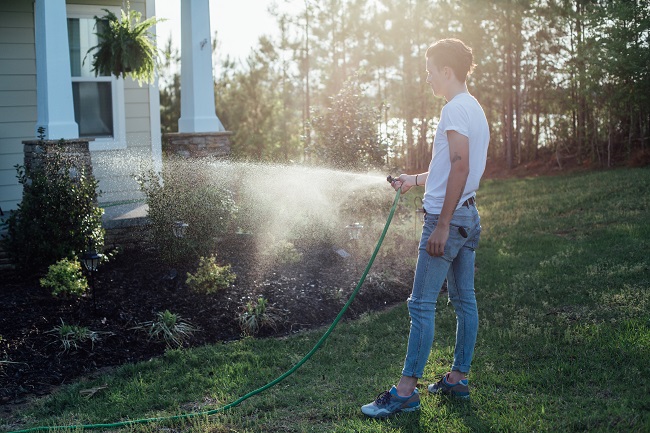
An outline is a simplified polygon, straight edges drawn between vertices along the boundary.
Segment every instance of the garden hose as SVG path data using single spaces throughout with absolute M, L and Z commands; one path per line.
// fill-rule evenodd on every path
M 263 386 L 251 392 L 228 404 L 213 410 L 171 416 L 131 420 L 105 424 L 72 425 L 68 426 L 43 426 L 10 432 L 8 433 L 23 433 L 40 431 L 61 430 L 65 429 L 72 430 L 76 430 L 80 429 L 84 430 L 106 428 L 113 428 L 129 426 L 139 424 L 195 418 L 202 416 L 208 416 L 223 412 L 236 406 L 253 396 L 259 394 L 268 389 L 276 385 L 288 377 L 301 367 L 320 347 L 326 340 L 337 325 L 357 295 L 374 261 L 386 234 L 396 209 L 401 193 L 401 189 L 398 189 L 388 217 L 380 237 L 372 255 L 360 279 L 347 302 L 324 334 L 314 346 L 301 360 L 285 373 Z

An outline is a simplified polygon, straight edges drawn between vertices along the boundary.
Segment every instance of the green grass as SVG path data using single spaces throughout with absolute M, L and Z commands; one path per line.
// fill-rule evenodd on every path
M 484 232 L 477 255 L 477 291 L 480 313 L 480 328 L 471 378 L 472 402 L 459 402 L 423 393 L 422 411 L 382 421 L 365 419 L 358 408 L 399 379 L 410 321 L 405 305 L 340 325 L 320 351 L 292 377 L 224 414 L 181 422 L 140 425 L 123 431 L 152 432 L 168 427 L 181 432 L 553 432 L 650 432 L 650 198 L 650 169 L 636 169 L 589 173 L 569 176 L 484 182 L 478 197 Z M 35 402 L 19 416 L 28 425 L 104 423 L 214 409 L 274 379 L 298 361 L 320 337 L 322 330 L 282 339 L 246 340 L 185 351 L 171 351 L 161 358 L 121 368 L 105 377 L 69 385 L 51 396 Z M 436 338 L 423 383 L 448 369 L 452 356 L 455 321 L 452 307 L 441 301 L 438 306 Z M 108 384 L 92 398 L 86 400 L 78 391 Z

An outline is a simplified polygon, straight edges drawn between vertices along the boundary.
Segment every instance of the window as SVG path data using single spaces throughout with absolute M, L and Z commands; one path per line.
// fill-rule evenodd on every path
M 69 43 L 75 120 L 79 127 L 79 137 L 94 138 L 90 143 L 91 150 L 105 150 L 126 148 L 124 101 L 124 83 L 122 79 L 118 79 L 113 76 L 96 76 L 92 70 L 92 53 L 86 54 L 90 48 L 97 45 L 98 41 L 95 16 L 102 16 L 103 12 L 100 7 L 73 5 L 68 5 L 68 39 Z M 98 25 L 108 25 L 99 21 Z M 115 13 L 120 14 L 117 9 Z

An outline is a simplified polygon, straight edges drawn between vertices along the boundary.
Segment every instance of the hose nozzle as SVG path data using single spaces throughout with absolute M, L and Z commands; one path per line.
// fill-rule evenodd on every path
M 399 178 L 395 178 L 390 175 L 388 175 L 386 181 L 387 179 L 387 182 L 391 183 L 395 181 L 399 181 Z

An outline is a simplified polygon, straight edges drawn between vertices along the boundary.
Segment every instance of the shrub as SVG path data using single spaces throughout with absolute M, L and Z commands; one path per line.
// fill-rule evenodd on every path
M 82 272 L 80 263 L 75 260 L 62 259 L 50 266 L 46 276 L 40 279 L 41 287 L 52 288 L 52 296 L 77 297 L 82 296 L 88 288 L 88 283 Z
M 103 210 L 96 205 L 98 181 L 76 162 L 75 158 L 62 152 L 62 144 L 42 143 L 42 163 L 29 169 L 23 166 L 16 166 L 18 180 L 23 186 L 23 198 L 17 209 L 8 220 L 8 236 L 5 242 L 7 250 L 20 270 L 40 272 L 50 265 L 63 258 L 71 258 L 86 250 L 89 244 L 98 250 L 103 247 L 104 235 L 101 219 Z
M 99 340 L 99 335 L 97 332 L 89 330 L 87 327 L 83 327 L 76 325 L 65 324 L 61 318 L 61 325 L 54 328 L 49 332 L 54 334 L 56 338 L 60 342 L 64 352 L 68 352 L 73 346 L 76 351 L 83 342 L 90 340 L 93 347 L 95 342 Z
M 149 209 L 148 215 L 151 222 L 154 241 L 161 249 L 161 254 L 165 260 L 172 263 L 195 260 L 202 256 L 208 256 L 214 251 L 216 239 L 225 233 L 235 208 L 232 192 L 211 178 L 213 167 L 199 161 L 187 161 L 170 158 L 165 161 L 165 167 L 161 175 L 150 170 L 137 177 L 140 188 L 144 192 Z M 182 221 L 189 224 L 185 238 L 177 239 L 171 230 L 176 221 Z
M 251 336 L 257 334 L 262 327 L 268 326 L 274 329 L 279 318 L 273 311 L 272 307 L 268 306 L 268 300 L 261 296 L 256 301 L 250 300 L 246 305 L 238 317 L 238 321 L 243 334 Z
M 171 313 L 168 309 L 164 311 L 156 313 L 156 320 L 144 322 L 135 328 L 146 330 L 150 339 L 164 341 L 169 349 L 175 347 L 180 348 L 198 329 L 188 322 L 184 321 L 178 314 Z
M 289 265 L 299 263 L 302 259 L 302 253 L 298 251 L 293 243 L 283 239 L 279 239 L 269 244 L 267 249 L 263 253 L 270 258 L 274 263 L 278 264 Z
M 210 294 L 215 293 L 221 289 L 226 288 L 235 281 L 236 275 L 231 270 L 231 265 L 221 266 L 217 264 L 215 255 L 208 257 L 201 257 L 199 261 L 199 265 L 195 274 L 187 273 L 186 283 L 193 291 L 201 293 Z

